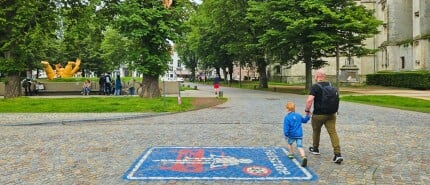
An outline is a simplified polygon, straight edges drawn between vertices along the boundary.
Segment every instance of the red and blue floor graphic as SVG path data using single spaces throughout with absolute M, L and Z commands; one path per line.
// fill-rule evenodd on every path
M 300 166 L 300 161 L 295 158 L 292 160 L 288 158 L 288 149 L 280 147 L 154 147 L 146 150 L 136 161 L 124 175 L 122 179 L 129 180 L 249 180 L 253 181 L 258 180 L 268 181 L 273 180 L 280 180 L 305 181 L 316 180 L 317 176 L 311 170 Z

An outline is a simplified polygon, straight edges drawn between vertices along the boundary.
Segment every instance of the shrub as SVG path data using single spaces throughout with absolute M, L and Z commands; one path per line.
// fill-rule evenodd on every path
M 368 74 L 367 77 L 367 84 L 370 85 L 374 85 L 389 86 L 407 88 L 423 90 L 430 89 L 430 71 L 414 71 L 394 72 L 384 71 L 374 74 Z

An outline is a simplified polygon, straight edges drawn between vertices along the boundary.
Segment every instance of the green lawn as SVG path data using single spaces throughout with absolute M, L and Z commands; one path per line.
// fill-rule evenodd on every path
M 30 113 L 61 112 L 145 112 L 175 112 L 186 111 L 202 107 L 193 107 L 192 102 L 193 98 L 183 96 L 180 107 L 176 97 L 172 97 L 148 99 L 137 97 L 100 97 L 78 98 L 38 98 L 20 97 L 9 99 L 0 99 L 0 112 L 5 113 L 11 113 L 26 112 Z M 427 113 L 430 113 L 430 100 L 425 100 L 412 98 L 383 95 L 354 95 L 354 93 L 341 91 L 341 101 L 345 101 L 373 105 Z M 305 94 L 302 87 L 281 85 L 276 84 L 267 89 L 255 88 L 261 90 L 274 91 L 286 93 Z M 243 84 L 242 88 L 254 89 L 255 82 Z M 194 89 L 191 87 L 187 87 L 181 86 L 181 90 Z M 238 84 L 232 84 L 232 87 L 238 87 Z
M 181 106 L 178 105 L 177 97 L 172 97 L 148 99 L 139 97 L 111 97 L 65 98 L 40 98 L 18 97 L 20 98 L 0 99 L 0 112 L 5 113 L 43 113 L 74 112 L 78 113 L 87 112 L 94 112 L 98 113 L 109 112 L 177 112 L 190 110 L 194 108 L 191 103 L 194 98 L 184 97 L 181 98 Z

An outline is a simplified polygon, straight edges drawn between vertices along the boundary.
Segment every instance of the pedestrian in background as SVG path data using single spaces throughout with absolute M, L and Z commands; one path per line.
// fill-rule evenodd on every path
M 26 78 L 25 79 L 21 81 L 22 87 L 23 87 L 25 92 L 25 96 L 31 96 L 32 94 L 31 86 L 32 86 L 31 78 L 28 77 Z
M 83 88 L 82 93 L 83 91 L 83 95 L 89 95 L 89 94 L 91 90 L 91 81 L 88 79 L 86 79 L 82 87 Z
M 215 93 L 215 95 L 217 95 L 219 90 L 220 85 L 219 84 L 220 80 L 218 75 L 215 75 L 214 82 L 213 80 L 213 85 Z
M 110 95 L 112 92 L 111 85 L 112 81 L 109 73 L 108 72 L 105 76 L 105 93 L 106 95 Z
M 132 96 L 134 95 L 135 91 L 135 85 L 136 81 L 135 78 L 132 78 L 128 83 L 129 95 Z
M 119 74 L 118 76 L 117 74 L 115 81 L 115 88 L 114 95 L 119 96 L 117 95 L 121 95 L 122 85 L 121 79 Z
M 106 81 L 105 83 L 106 80 L 104 75 L 102 75 L 104 74 L 100 75 L 99 80 L 99 95 L 104 95 L 105 93 L 105 85 Z

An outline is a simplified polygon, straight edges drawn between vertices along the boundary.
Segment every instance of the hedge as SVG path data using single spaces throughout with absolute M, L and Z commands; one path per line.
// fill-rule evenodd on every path
M 374 74 L 370 74 L 366 75 L 367 77 L 367 84 L 370 85 L 375 85 L 388 86 L 406 88 L 422 90 L 425 90 L 430 89 L 430 71 L 405 71 L 403 72 L 381 72 Z

